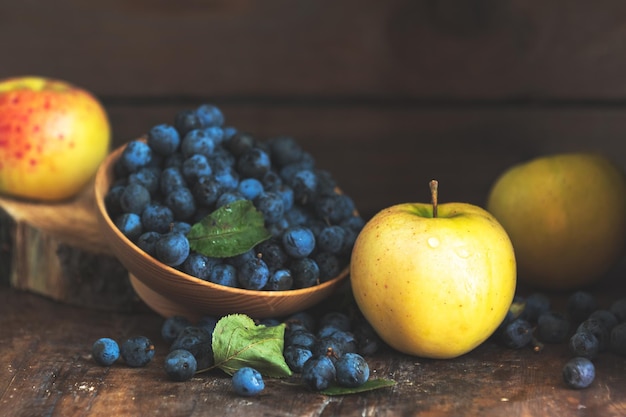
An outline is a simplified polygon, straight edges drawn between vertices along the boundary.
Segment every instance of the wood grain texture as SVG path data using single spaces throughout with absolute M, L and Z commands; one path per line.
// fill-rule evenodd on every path
M 0 76 L 35 73 L 68 79 L 103 96 L 128 97 L 196 96 L 261 97 L 359 97 L 472 100 L 477 99 L 579 99 L 622 100 L 626 92 L 623 19 L 626 5 L 618 0 L 602 0 L 591 5 L 583 0 L 529 1 L 459 0 L 385 1 L 305 1 L 269 0 L 261 3 L 249 0 L 176 1 L 94 1 L 62 0 L 55 2 L 4 2 L 0 7 L 0 49 L 7 58 L 0 69 Z
M 0 377 L 0 407 L 4 416 L 24 417 L 33 415 L 94 417 L 118 415 L 195 416 L 369 416 L 495 416 L 526 417 L 542 415 L 577 415 L 611 417 L 623 416 L 626 409 L 626 359 L 606 352 L 596 360 L 597 379 L 586 390 L 572 390 L 565 387 L 561 379 L 561 367 L 570 356 L 565 345 L 547 345 L 540 354 L 529 349 L 509 350 L 489 341 L 461 358 L 446 361 L 416 358 L 385 350 L 368 359 L 373 378 L 392 378 L 398 383 L 393 387 L 352 396 L 328 397 L 309 391 L 300 384 L 297 376 L 284 380 L 266 379 L 266 388 L 261 395 L 253 398 L 238 397 L 232 391 L 229 378 L 219 370 L 201 374 L 184 383 L 168 381 L 162 366 L 168 347 L 160 338 L 161 318 L 149 313 L 131 314 L 111 313 L 61 305 L 31 294 L 0 287 L 0 325 L 3 331 L 0 337 L 0 359 L 4 365 Z M 128 368 L 121 362 L 107 368 L 96 365 L 90 355 L 91 344 L 99 337 L 111 337 L 118 340 L 137 334 L 148 336 L 156 345 L 156 358 L 145 368 Z M 600 296 L 612 297 L 603 286 L 597 290 Z M 555 303 L 563 302 L 563 298 L 554 297 Z

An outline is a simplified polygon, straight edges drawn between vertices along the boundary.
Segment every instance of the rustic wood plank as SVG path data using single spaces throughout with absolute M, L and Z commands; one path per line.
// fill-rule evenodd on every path
M 565 345 L 548 345 L 539 354 L 530 349 L 508 350 L 490 341 L 463 357 L 451 360 L 430 360 L 403 355 L 386 349 L 368 359 L 373 377 L 392 378 L 398 382 L 395 387 L 352 396 L 328 397 L 311 392 L 299 385 L 297 376 L 286 381 L 267 380 L 267 387 L 261 396 L 249 399 L 238 397 L 231 391 L 229 378 L 218 371 L 201 374 L 184 383 L 167 381 L 161 365 L 168 348 L 160 338 L 161 318 L 149 313 L 129 314 L 103 312 L 59 304 L 32 294 L 0 287 L 0 328 L 0 357 L 6 372 L 0 372 L 0 407 L 6 416 L 57 415 L 78 415 L 93 417 L 116 415 L 140 415 L 195 416 L 212 415 L 235 416 L 326 416 L 330 415 L 355 416 L 367 415 L 390 416 L 413 415 L 454 416 L 520 416 L 553 415 L 622 416 L 626 410 L 626 358 L 604 353 L 596 360 L 597 380 L 586 390 L 569 390 L 563 384 L 560 375 L 561 367 L 570 356 Z M 91 343 L 100 337 L 107 336 L 118 340 L 140 333 L 152 339 L 157 349 L 154 361 L 142 369 L 127 368 L 121 362 L 107 368 L 96 365 L 90 356 Z M 595 289 L 603 303 L 624 292 L 624 286 L 621 282 L 607 282 Z M 563 305 L 564 295 L 552 295 L 556 305 Z
M 203 2 L 188 0 L 173 3 L 166 1 L 96 1 L 61 0 L 56 2 L 3 2 L 0 6 L 0 47 L 4 56 L 0 77 L 33 73 L 64 78 L 84 86 L 100 95 L 120 97 L 227 96 L 235 100 L 253 97 L 332 98 L 342 97 L 409 98 L 434 100 L 459 99 L 545 99 L 622 100 L 626 94 L 626 62 L 623 51 L 625 4 L 619 0 L 585 1 L 443 1 L 304 1 L 268 0 L 261 3 L 248 0 Z

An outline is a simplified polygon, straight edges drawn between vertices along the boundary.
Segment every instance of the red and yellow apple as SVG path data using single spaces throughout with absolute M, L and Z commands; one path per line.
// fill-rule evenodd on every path
M 601 279 L 624 253 L 624 246 L 626 242 L 626 181 L 623 173 L 612 161 L 600 154 L 583 152 L 547 155 L 512 166 L 498 177 L 490 190 L 486 207 L 503 226 L 511 238 L 516 252 L 519 280 L 540 288 L 559 290 L 571 290 L 584 287 Z
M 506 315 L 512 302 L 516 286 L 516 264 L 512 244 L 506 232 L 493 216 L 480 207 L 464 203 L 437 204 L 436 187 L 433 182 L 433 203 L 403 203 L 384 209 L 368 221 L 357 238 L 352 252 L 350 278 L 354 297 L 364 316 L 383 340 L 396 350 L 416 356 L 443 359 L 456 357 L 471 351 L 492 335 Z
M 111 136 L 109 120 L 106 111 L 94 95 L 87 91 L 64 81 L 37 77 L 17 77 L 0 80 L 0 193 L 28 199 L 51 201 L 66 199 L 75 195 L 86 185 L 95 173 L 99 165 L 109 152 Z

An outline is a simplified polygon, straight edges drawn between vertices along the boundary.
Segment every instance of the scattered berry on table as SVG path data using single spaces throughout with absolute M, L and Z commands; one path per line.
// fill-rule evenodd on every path
M 120 355 L 126 364 L 131 367 L 141 367 L 145 366 L 153 359 L 155 352 L 155 347 L 151 341 L 146 336 L 137 336 L 126 339 L 120 346 Z
M 183 330 L 187 327 L 192 325 L 192 322 L 187 318 L 183 316 L 175 315 L 169 317 L 165 319 L 161 327 L 161 336 L 164 341 L 169 344 L 173 343 L 178 337 Z
M 576 331 L 571 337 L 569 341 L 569 348 L 573 355 L 590 359 L 594 359 L 598 355 L 600 348 L 598 340 L 594 334 L 588 331 Z
M 569 388 L 580 389 L 588 387 L 592 383 L 595 378 L 595 367 L 592 361 L 583 357 L 575 357 L 570 360 L 564 365 L 562 373 L 564 382 Z
M 335 364 L 336 372 L 336 377 L 337 383 L 341 386 L 353 388 L 363 385 L 369 378 L 370 372 L 368 364 L 362 356 L 356 353 L 349 352 L 344 354 L 341 358 L 339 358 Z
M 336 376 L 336 370 L 333 361 L 327 356 L 313 356 L 306 361 L 302 367 L 301 378 L 305 385 L 309 387 L 310 389 L 318 391 L 328 388 L 335 380 Z
M 570 326 L 569 320 L 562 314 L 550 311 L 540 315 L 537 321 L 537 326 L 535 331 L 538 339 L 542 342 L 547 343 L 562 343 L 566 341 L 569 334 Z
M 109 366 L 116 362 L 120 356 L 120 351 L 118 343 L 114 340 L 110 338 L 100 338 L 93 343 L 92 350 L 92 355 L 95 361 L 100 365 L 105 366 Z
M 176 339 L 170 344 L 170 351 L 181 349 L 188 351 L 196 358 L 198 369 L 204 369 L 208 368 L 214 364 L 212 344 L 212 335 L 209 329 L 205 327 L 201 327 L 197 325 L 188 326 L 181 330 Z
M 242 367 L 232 374 L 232 387 L 237 394 L 243 396 L 254 396 L 259 394 L 266 387 L 262 376 L 256 369 L 249 367 Z
M 164 365 L 165 372 L 171 380 L 180 382 L 189 380 L 193 377 L 197 369 L 197 362 L 193 354 L 186 350 L 182 349 L 176 349 L 169 352 L 165 358 Z

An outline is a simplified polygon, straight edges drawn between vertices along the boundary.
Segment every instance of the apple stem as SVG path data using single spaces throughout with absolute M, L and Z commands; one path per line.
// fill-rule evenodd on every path
M 429 183 L 429 185 L 431 193 L 431 197 L 433 209 L 433 218 L 436 218 L 438 215 L 438 181 L 433 179 Z

